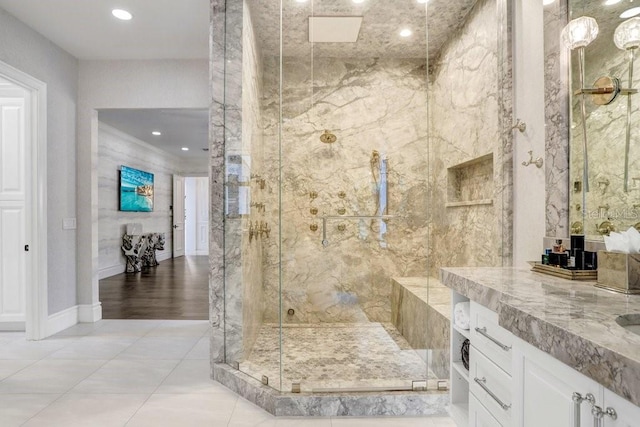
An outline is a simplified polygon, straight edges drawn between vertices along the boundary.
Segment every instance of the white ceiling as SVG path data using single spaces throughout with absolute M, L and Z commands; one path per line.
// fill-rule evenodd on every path
M 176 156 L 187 159 L 199 159 L 208 158 L 208 154 L 203 149 L 208 148 L 208 110 L 204 109 L 107 109 L 98 111 L 98 120 L 147 143 Z M 162 136 L 155 136 L 150 133 L 155 130 L 162 132 Z M 187 147 L 190 151 L 182 151 L 181 147 Z
M 0 0 L 0 7 L 43 35 L 77 58 L 85 60 L 172 59 L 208 59 L 209 0 Z M 99 119 L 104 123 L 179 157 L 190 159 L 208 157 L 202 149 L 208 147 L 208 112 L 204 110 L 162 109 L 134 110 L 121 109 L 99 111 Z M 111 16 L 111 10 L 116 7 L 128 10 L 134 15 L 132 21 L 120 21 Z M 155 137 L 150 133 L 153 128 L 163 131 L 162 137 Z M 191 149 L 187 152 L 180 150 L 184 146 Z
M 107 60 L 120 59 L 208 59 L 209 9 L 209 0 L 0 0 L 0 7 L 4 9 L 79 59 Z M 111 10 L 116 7 L 128 10 L 134 15 L 132 21 L 121 21 L 111 16 Z

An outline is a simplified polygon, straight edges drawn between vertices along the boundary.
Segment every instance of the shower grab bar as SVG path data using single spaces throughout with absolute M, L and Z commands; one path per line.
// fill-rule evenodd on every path
M 393 215 L 341 215 L 337 216 L 322 216 L 322 243 L 323 247 L 327 247 L 329 244 L 326 234 L 327 226 L 326 228 L 327 220 L 340 219 L 381 219 L 381 220 L 397 218 L 401 218 L 401 216 Z

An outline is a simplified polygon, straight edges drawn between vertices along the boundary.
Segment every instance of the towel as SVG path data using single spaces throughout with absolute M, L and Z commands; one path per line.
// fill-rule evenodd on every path
M 454 310 L 454 319 L 455 325 L 464 330 L 468 330 L 470 327 L 470 302 L 460 302 L 455 305 Z

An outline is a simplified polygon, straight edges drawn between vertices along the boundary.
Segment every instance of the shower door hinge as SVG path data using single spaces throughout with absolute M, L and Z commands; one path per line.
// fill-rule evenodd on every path
M 292 383 L 292 393 L 301 393 L 301 383 L 294 383 L 296 382 Z
M 423 391 L 427 390 L 427 381 L 425 380 L 420 380 L 416 381 L 412 381 L 412 390 L 415 391 Z
M 263 375 L 262 378 L 262 382 L 264 385 L 268 385 L 269 384 L 269 380 L 267 376 Z

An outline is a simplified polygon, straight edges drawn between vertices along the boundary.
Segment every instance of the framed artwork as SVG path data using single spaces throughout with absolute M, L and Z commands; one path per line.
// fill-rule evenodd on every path
M 154 174 L 125 166 L 121 166 L 120 175 L 120 211 L 139 212 L 153 212 L 154 180 Z

